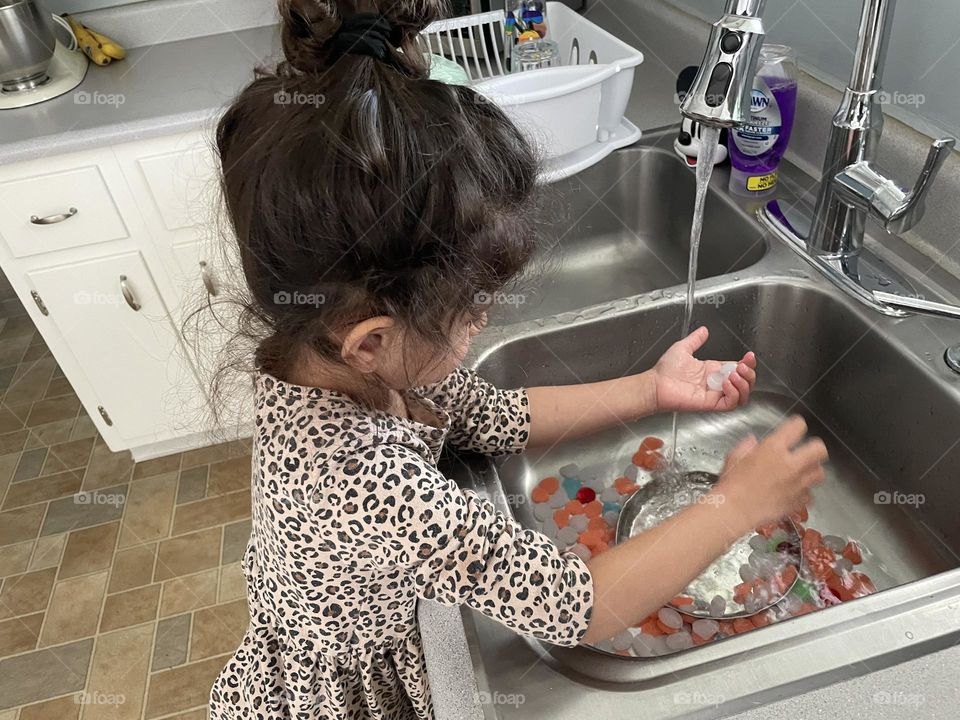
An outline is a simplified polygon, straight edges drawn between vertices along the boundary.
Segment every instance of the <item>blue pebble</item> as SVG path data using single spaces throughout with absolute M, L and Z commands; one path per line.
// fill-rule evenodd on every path
M 583 485 L 579 479 L 570 477 L 565 477 L 562 482 L 563 488 L 569 498 L 574 499 L 578 490 Z
M 621 509 L 621 505 L 619 503 L 611 502 L 605 502 L 603 505 L 603 513 L 612 512 L 620 513 Z

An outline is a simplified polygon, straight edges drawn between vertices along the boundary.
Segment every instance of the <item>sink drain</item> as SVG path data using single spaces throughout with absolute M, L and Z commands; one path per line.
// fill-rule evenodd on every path
M 944 358 L 948 367 L 956 373 L 960 374 L 960 345 L 957 345 L 950 347 L 946 350 Z

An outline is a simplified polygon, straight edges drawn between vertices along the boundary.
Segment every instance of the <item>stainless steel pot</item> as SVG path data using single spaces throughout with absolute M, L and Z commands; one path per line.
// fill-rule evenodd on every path
M 47 69 L 54 52 L 56 42 L 50 13 L 36 0 L 0 0 L 0 86 L 4 92 L 32 89 L 48 81 Z

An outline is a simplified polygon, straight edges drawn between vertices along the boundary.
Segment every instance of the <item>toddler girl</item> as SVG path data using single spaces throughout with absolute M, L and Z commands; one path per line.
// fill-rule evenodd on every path
M 824 445 L 805 441 L 804 421 L 792 418 L 760 443 L 749 438 L 732 453 L 715 491 L 724 501 L 699 504 L 586 563 L 497 511 L 491 503 L 445 479 L 435 465 L 443 445 L 488 454 L 509 453 L 570 439 L 662 410 L 731 410 L 746 402 L 755 379 L 756 358 L 748 352 L 718 392 L 705 381 L 722 363 L 694 359 L 708 335 L 704 327 L 672 347 L 649 371 L 599 384 L 498 390 L 460 365 L 472 338 L 486 321 L 476 297 L 493 296 L 521 271 L 535 249 L 531 212 L 538 174 L 533 152 L 498 108 L 468 88 L 433 82 L 414 35 L 443 11 L 435 0 L 297 0 L 280 2 L 285 63 L 247 85 L 220 121 L 217 136 L 226 204 L 250 295 L 247 317 L 265 328 L 256 353 L 251 537 L 244 559 L 251 622 L 241 645 L 215 682 L 211 696 L 211 718 L 430 719 L 432 708 L 416 616 L 418 598 L 469 606 L 526 635 L 568 646 L 610 637 L 662 605 L 746 531 L 804 505 L 810 486 L 823 478 Z

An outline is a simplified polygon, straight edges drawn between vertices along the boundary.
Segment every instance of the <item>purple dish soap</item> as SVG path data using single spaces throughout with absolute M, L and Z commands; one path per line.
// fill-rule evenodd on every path
M 730 189 L 737 194 L 758 198 L 772 194 L 777 186 L 779 164 L 787 149 L 795 117 L 798 93 L 796 55 L 791 47 L 769 44 L 762 48 L 753 89 L 749 123 L 729 131 L 729 153 L 731 164 Z

